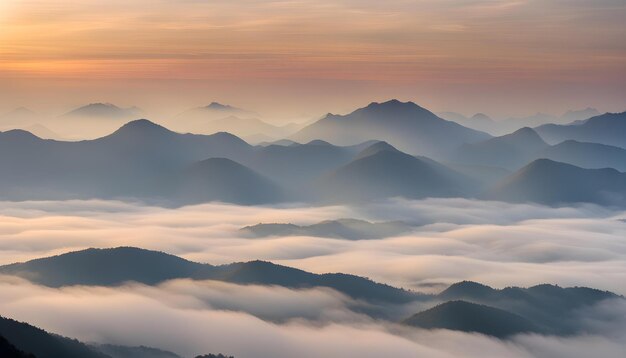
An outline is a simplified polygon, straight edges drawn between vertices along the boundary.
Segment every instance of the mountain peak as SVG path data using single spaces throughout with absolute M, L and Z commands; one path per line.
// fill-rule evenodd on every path
M 419 106 L 412 101 L 404 102 L 396 99 L 392 99 L 384 102 L 371 102 L 366 108 L 365 106 L 366 109 L 381 108 L 389 109 L 398 108 L 422 108 Z
M 492 121 L 492 118 L 487 115 L 483 113 L 476 113 L 469 119 L 473 120 L 490 121 Z
M 314 146 L 331 146 L 333 145 L 328 142 L 323 140 L 317 139 L 315 139 L 305 144 L 305 145 Z
M 175 133 L 168 129 L 147 119 L 138 119 L 129 122 L 125 124 L 112 134 L 129 133 L 137 134 L 146 133 Z
M 110 103 L 104 103 L 98 102 L 96 103 L 91 103 L 87 105 L 77 108 L 64 115 L 69 116 L 80 116 L 103 117 L 110 117 L 115 118 L 128 117 L 136 115 L 141 111 L 136 107 L 126 108 L 122 108 Z
M 369 146 L 361 151 L 356 157 L 356 159 L 360 159 L 363 158 L 385 151 L 396 152 L 400 152 L 400 151 L 388 143 L 384 141 L 380 141 L 376 143 Z
M 228 111 L 237 110 L 239 109 L 232 106 L 223 104 L 216 102 L 211 102 L 209 105 L 205 106 L 206 109 L 222 111 Z
M 488 286 L 472 281 L 461 281 L 453 284 L 439 294 L 439 296 L 447 298 L 452 298 L 473 297 L 475 298 L 488 296 L 496 290 Z

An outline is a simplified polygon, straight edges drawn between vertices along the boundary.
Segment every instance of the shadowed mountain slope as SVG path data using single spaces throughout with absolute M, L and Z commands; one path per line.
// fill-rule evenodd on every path
M 101 353 L 78 341 L 60 336 L 51 334 L 43 330 L 25 323 L 19 322 L 8 318 L 0 317 L 0 336 L 5 337 L 8 342 L 19 350 L 33 355 L 38 358 L 112 358 L 102 353 Z
M 379 143 L 363 150 L 353 161 L 324 177 L 319 184 L 320 196 L 325 196 L 328 200 L 343 201 L 362 201 L 380 198 L 397 197 L 415 198 L 464 196 L 471 192 L 473 183 L 471 179 L 440 164 L 427 158 L 415 157 L 399 151 L 387 144 Z
M 184 278 L 203 280 L 208 279 L 243 284 L 277 285 L 292 288 L 325 287 L 332 288 L 351 297 L 364 300 L 397 303 L 407 302 L 422 298 L 422 295 L 374 282 L 368 279 L 357 276 L 338 273 L 332 273 L 319 275 L 288 267 L 261 261 L 255 261 L 218 266 L 191 262 L 175 256 L 159 252 L 127 247 L 110 249 L 89 249 L 0 267 L 0 273 L 18 276 L 39 284 L 54 287 L 77 285 L 92 285 L 113 286 L 132 281 L 151 285 L 171 279 Z
M 453 161 L 465 164 L 474 165 L 492 166 L 510 169 L 516 169 L 534 159 L 536 154 L 548 146 L 533 129 L 526 127 L 507 135 L 493 138 L 480 142 L 461 146 L 452 157 Z
M 0 357 L 9 358 L 35 358 L 35 356 L 31 354 L 26 353 L 18 349 L 4 338 L 5 337 L 0 336 Z
M 411 326 L 429 329 L 446 329 L 467 332 L 475 332 L 500 338 L 505 338 L 512 335 L 530 332 L 541 332 L 533 323 L 522 317 L 512 313 L 499 309 L 483 305 L 458 300 L 443 303 L 425 311 L 416 314 L 403 321 L 403 323 Z
M 584 168 L 590 169 L 613 168 L 626 173 L 626 149 L 618 147 L 601 144 L 580 142 L 572 140 L 568 140 L 546 148 L 537 155 L 537 158 L 544 158 L 556 161 L 570 164 Z
M 536 202 L 551 205 L 586 202 L 607 205 L 626 206 L 626 173 L 622 173 L 614 169 L 585 169 L 568 164 L 553 161 L 546 159 L 539 159 L 531 163 L 500 182 L 486 193 L 486 198 L 512 202 Z
M 183 172 L 182 178 L 177 190 L 179 202 L 187 204 L 214 201 L 218 201 L 248 205 L 278 202 L 285 199 L 284 193 L 280 187 L 267 178 L 244 166 L 229 159 L 223 158 L 210 158 L 194 164 Z

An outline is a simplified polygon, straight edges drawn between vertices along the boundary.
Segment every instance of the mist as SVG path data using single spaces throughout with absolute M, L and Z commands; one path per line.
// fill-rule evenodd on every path
M 111 201 L 5 202 L 0 210 L 0 263 L 4 264 L 93 247 L 133 246 L 163 251 L 195 261 L 218 264 L 261 259 L 318 273 L 333 272 L 352 273 L 397 286 L 421 291 L 438 290 L 448 284 L 462 280 L 475 280 L 498 288 L 512 285 L 527 286 L 548 282 L 565 286 L 591 286 L 626 295 L 626 290 L 620 283 L 626 280 L 626 248 L 623 243 L 626 232 L 626 212 L 590 205 L 562 208 L 555 208 L 536 205 L 499 203 L 461 199 L 429 199 L 416 201 L 404 200 L 389 200 L 362 206 L 241 206 L 216 203 L 171 209 Z M 372 221 L 400 220 L 413 225 L 413 231 L 407 234 L 375 240 L 348 240 L 331 238 L 298 236 L 251 238 L 240 232 L 239 228 L 260 223 L 292 223 L 301 225 L 339 218 L 354 218 Z

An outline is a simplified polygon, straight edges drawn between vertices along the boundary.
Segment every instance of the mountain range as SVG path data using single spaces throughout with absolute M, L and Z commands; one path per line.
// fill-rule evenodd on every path
M 609 145 L 571 140 L 567 140 L 551 146 L 533 129 L 526 127 L 509 134 L 476 143 L 463 145 L 449 158 L 450 162 L 472 165 L 498 167 L 511 170 L 515 170 L 537 159 L 549 159 L 574 165 L 589 169 L 613 168 L 626 172 L 626 149 Z
M 259 119 L 255 113 L 229 105 L 223 104 L 216 102 L 209 103 L 209 105 L 188 110 L 175 116 L 173 120 L 168 122 L 169 126 L 176 130 L 184 132 L 190 132 L 202 134 L 211 134 L 219 132 L 228 132 L 243 138 L 250 139 L 254 142 L 268 141 L 280 139 L 292 134 L 302 127 L 295 123 L 291 123 L 283 125 L 274 125 Z
M 315 138 L 302 144 L 286 140 L 254 147 L 233 134 L 222 132 L 209 135 L 181 134 L 144 119 L 128 122 L 110 134 L 96 139 L 72 142 L 42 139 L 24 130 L 11 130 L 0 133 L 0 198 L 6 200 L 84 199 L 95 198 L 133 199 L 168 206 L 174 206 L 219 201 L 250 205 L 291 202 L 328 203 L 363 202 L 394 197 L 413 198 L 446 197 L 487 198 L 508 201 L 525 201 L 556 205 L 579 202 L 606 203 L 612 205 L 623 205 L 625 192 L 621 184 L 622 171 L 626 170 L 626 149 L 596 142 L 581 142 L 575 139 L 551 145 L 546 142 L 541 128 L 523 128 L 501 137 L 491 137 L 439 118 L 430 112 L 410 102 L 389 101 L 384 103 L 373 103 L 346 116 L 329 115 L 298 133 L 317 133 L 328 125 L 336 139 L 348 132 L 356 138 L 367 132 L 373 135 L 380 131 L 379 138 L 344 146 L 334 145 L 323 139 Z M 580 132 L 620 141 L 620 130 L 626 122 L 624 115 L 605 114 L 572 126 Z M 441 163 L 425 156 L 415 156 L 399 150 L 395 142 L 407 144 L 409 140 L 415 146 L 438 146 Z M 551 191 L 551 177 L 558 177 L 570 183 Z M 387 135 L 397 142 L 379 141 Z M 576 166 L 558 165 L 554 162 L 569 164 Z M 585 138 L 598 139 L 588 134 Z
M 566 124 L 578 121 L 582 121 L 601 114 L 594 108 L 588 108 L 580 110 L 570 110 L 558 116 L 542 113 L 538 113 L 525 117 L 512 117 L 499 120 L 495 120 L 488 116 L 482 113 L 478 113 L 470 117 L 467 117 L 461 114 L 453 112 L 441 112 L 437 114 L 444 119 L 456 122 L 464 126 L 492 134 L 501 135 L 515 131 L 524 127 L 535 127 L 549 123 L 560 124 Z
M 427 156 L 436 158 L 456 148 L 462 144 L 474 142 L 490 138 L 489 134 L 471 129 L 454 122 L 444 120 L 426 109 L 419 106 L 412 102 L 401 102 L 397 100 L 391 100 L 383 103 L 374 102 L 347 115 L 341 115 L 329 114 L 318 121 L 298 131 L 288 138 L 300 142 L 306 142 L 316 139 L 321 139 L 337 145 L 351 145 L 374 139 L 389 142 L 401 150 L 411 154 Z
M 122 108 L 110 103 L 92 103 L 75 109 L 62 115 L 62 117 L 71 117 L 109 119 L 133 119 L 141 115 L 142 111 L 136 107 Z
M 563 125 L 553 124 L 547 124 L 534 128 L 548 143 L 558 143 L 567 140 L 574 140 L 584 142 L 590 142 L 626 148 L 626 112 L 620 113 L 608 113 L 590 118 L 586 120 L 572 124 Z
M 396 313 L 388 313 L 401 305 L 406 304 L 429 307 L 398 323 L 429 329 L 438 328 L 475 332 L 502 338 L 519 333 L 529 332 L 543 334 L 564 335 L 593 331 L 593 326 L 586 325 L 583 310 L 609 300 L 623 300 L 624 298 L 610 292 L 581 287 L 564 288 L 546 284 L 526 288 L 512 287 L 496 289 L 475 282 L 465 281 L 453 284 L 437 295 L 426 295 L 393 287 L 356 276 L 341 273 L 315 274 L 292 268 L 261 261 L 255 261 L 218 266 L 196 263 L 165 253 L 128 247 L 109 249 L 89 249 L 0 267 L 0 274 L 18 276 L 41 285 L 56 287 L 76 285 L 97 286 L 115 286 L 130 282 L 137 282 L 152 286 L 170 279 L 215 280 L 239 284 L 271 285 L 292 288 L 323 287 L 333 289 L 360 302 L 367 302 L 367 306 L 358 305 L 352 308 L 376 318 L 394 321 Z M 26 352 L 24 340 L 28 335 L 10 327 L 17 322 L 0 319 L 0 334 L 17 347 Z M 29 334 L 41 335 L 46 332 L 36 331 Z M 34 328 L 20 326 L 25 330 Z M 86 349 L 79 345 L 77 349 Z
M 366 221 L 354 219 L 338 219 L 336 220 L 326 220 L 315 224 L 302 226 L 301 225 L 277 223 L 262 223 L 241 228 L 240 230 L 244 235 L 254 237 L 283 236 L 309 236 L 339 238 L 351 240 L 356 240 L 379 239 L 387 237 L 395 236 L 406 233 L 412 230 L 412 226 L 402 222 L 383 222 L 373 223 Z

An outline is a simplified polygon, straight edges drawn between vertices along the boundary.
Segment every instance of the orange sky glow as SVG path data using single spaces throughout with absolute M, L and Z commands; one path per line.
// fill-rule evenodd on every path
M 172 111 L 217 100 L 271 112 L 279 107 L 295 116 L 310 116 L 329 111 L 343 111 L 370 101 L 395 97 L 414 101 L 434 110 L 479 111 L 510 115 L 596 106 L 601 110 L 616 111 L 626 110 L 626 3 L 620 0 L 396 0 L 392 1 L 350 0 L 305 0 L 283 1 L 234 0 L 201 1 L 197 0 L 73 0 L 0 0 L 0 111 L 23 105 L 58 110 L 91 101 L 105 101 L 148 107 L 170 107 Z

